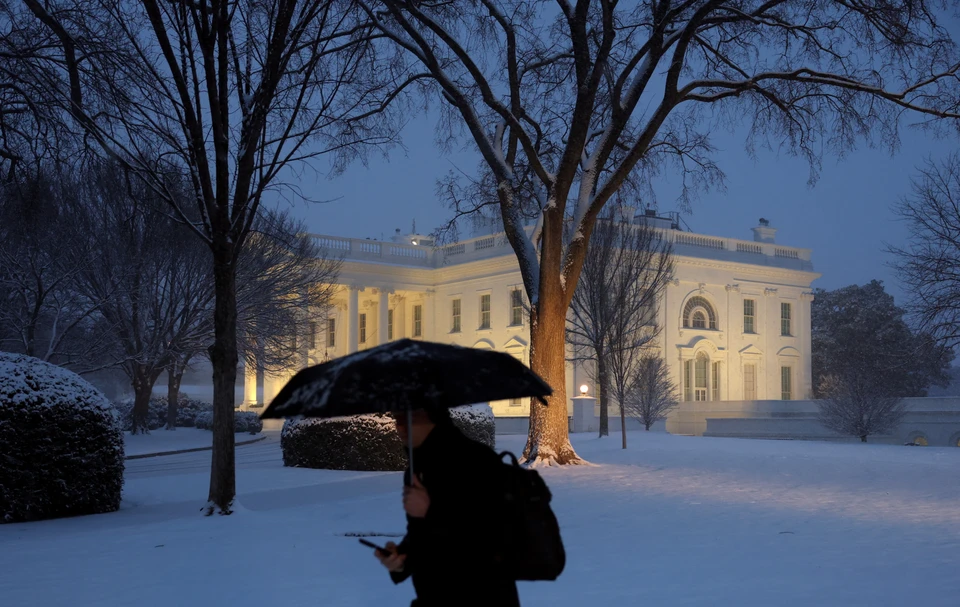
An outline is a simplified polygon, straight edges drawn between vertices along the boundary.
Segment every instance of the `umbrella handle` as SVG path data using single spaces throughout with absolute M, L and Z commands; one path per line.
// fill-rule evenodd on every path
M 409 458 L 408 460 L 410 475 L 409 486 L 413 486 L 414 472 L 414 463 L 413 452 L 414 448 L 413 439 L 413 419 L 412 408 L 407 408 L 408 444 L 408 454 Z

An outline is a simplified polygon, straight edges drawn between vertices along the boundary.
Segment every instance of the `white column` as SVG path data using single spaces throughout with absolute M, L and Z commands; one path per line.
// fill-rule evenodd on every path
M 358 325 L 359 303 L 359 287 L 349 286 L 347 313 L 348 336 L 347 349 L 347 355 L 358 351 L 359 329 Z
M 800 301 L 800 310 L 801 360 L 799 372 L 802 373 L 801 383 L 803 392 L 799 397 L 803 399 L 813 399 L 812 380 L 812 342 L 811 305 L 815 295 L 811 292 L 806 292 L 801 294 Z
M 257 405 L 257 390 L 258 386 L 256 365 L 249 361 L 245 361 L 244 366 L 244 395 L 243 399 L 244 407 L 248 408 L 253 405 Z
M 436 311 L 435 301 L 436 299 L 436 292 L 429 288 L 424 294 L 423 300 L 422 317 L 422 339 L 435 341 L 435 328 L 437 320 L 435 317 Z
M 378 321 L 378 338 L 377 342 L 379 346 L 388 342 L 388 330 L 389 290 L 381 288 L 379 292 Z

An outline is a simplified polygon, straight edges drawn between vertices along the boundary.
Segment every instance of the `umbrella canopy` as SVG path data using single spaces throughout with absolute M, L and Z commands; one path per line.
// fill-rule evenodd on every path
M 501 352 L 407 339 L 401 339 L 301 370 L 288 382 L 263 413 L 261 418 L 278 418 L 301 415 L 308 417 L 334 417 L 371 413 L 406 412 L 422 408 L 443 407 L 450 408 L 469 404 L 525 397 L 542 397 L 552 394 L 551 388 L 538 376 L 513 356 Z

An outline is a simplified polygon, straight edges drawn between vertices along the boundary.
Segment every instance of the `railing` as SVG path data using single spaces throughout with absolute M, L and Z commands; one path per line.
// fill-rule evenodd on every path
M 359 246 L 359 251 L 364 253 L 368 253 L 377 255 L 381 255 L 381 245 L 379 242 L 362 240 L 358 242 Z
M 389 249 L 390 255 L 420 259 L 427 259 L 427 250 L 423 248 L 418 248 L 402 247 L 393 245 Z
M 763 254 L 762 246 L 760 244 L 745 242 L 736 242 L 736 250 L 739 252 L 755 254 Z
M 321 236 L 317 236 L 316 239 L 318 246 L 325 249 L 348 251 L 351 249 L 351 240 L 349 239 Z
M 723 239 L 704 236 L 681 232 L 675 232 L 675 242 L 679 244 L 698 247 L 722 250 L 726 248 L 725 243 Z
M 800 258 L 798 250 L 776 247 L 774 253 L 776 257 L 792 259 L 798 259 Z
M 484 238 L 474 241 L 474 250 L 482 250 L 492 248 L 496 245 L 496 240 L 494 236 Z
M 447 246 L 442 249 L 445 256 L 453 256 L 465 254 L 466 246 L 463 242 L 458 244 L 452 245 Z

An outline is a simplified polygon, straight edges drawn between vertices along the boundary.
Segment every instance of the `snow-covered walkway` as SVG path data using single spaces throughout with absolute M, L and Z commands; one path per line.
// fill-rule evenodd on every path
M 568 549 L 568 568 L 558 582 L 521 585 L 524 604 L 569 607 L 617 605 L 810 605 L 879 606 L 911 603 L 956 607 L 960 590 L 960 449 L 678 437 L 661 434 L 631 433 L 629 450 L 619 450 L 619 438 L 574 437 L 578 451 L 599 466 L 546 470 Z M 0 604 L 63 606 L 271 605 L 300 606 L 407 605 L 412 594 L 409 585 L 393 587 L 368 551 L 347 533 L 401 534 L 403 530 L 399 474 L 283 469 L 275 435 L 238 450 L 238 490 L 242 508 L 234 517 L 198 517 L 208 483 L 209 452 L 129 461 L 124 506 L 119 513 L 0 527 Z M 500 448 L 520 449 L 522 437 L 500 437 Z
M 182 427 L 172 431 L 168 431 L 162 428 L 154 430 L 147 434 L 132 435 L 129 431 L 124 433 L 124 450 L 127 457 L 142 457 L 147 455 L 195 449 L 208 448 L 212 446 L 212 431 L 194 428 Z M 246 433 L 237 433 L 234 440 L 238 443 L 244 443 L 261 438 L 263 434 L 253 435 Z

